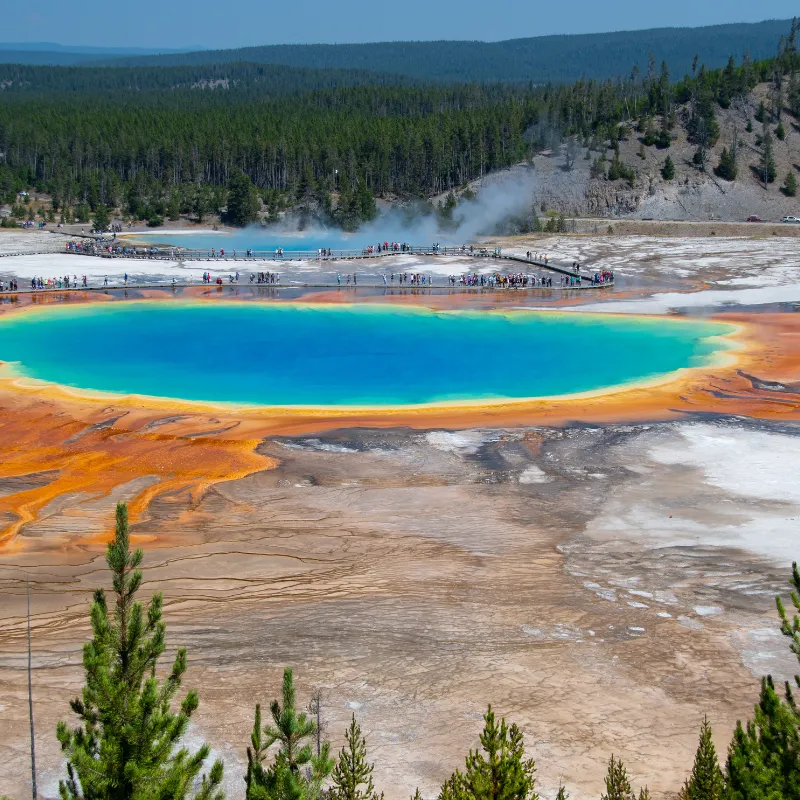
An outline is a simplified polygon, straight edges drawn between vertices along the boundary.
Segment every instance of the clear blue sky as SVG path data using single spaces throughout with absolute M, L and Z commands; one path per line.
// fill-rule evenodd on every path
M 799 12 L 796 1 L 772 0 L 768 3 L 746 0 L 668 0 L 662 3 L 645 0 L 571 0 L 562 3 L 551 0 L 364 0 L 143 0 L 118 3 L 96 0 L 69 2 L 62 0 L 39 0 L 15 4 L 5 13 L 0 42 L 56 42 L 61 44 L 179 48 L 191 45 L 223 48 L 276 43 L 385 41 L 392 40 L 472 39 L 493 40 L 563 33 L 582 33 L 670 26 L 694 26 L 791 17 Z

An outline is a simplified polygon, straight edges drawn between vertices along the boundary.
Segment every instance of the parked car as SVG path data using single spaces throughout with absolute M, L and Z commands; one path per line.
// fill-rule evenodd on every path
M 783 223 L 800 223 L 800 217 L 792 216 L 786 216 L 780 221 Z
M 759 217 L 755 215 L 749 215 L 746 221 L 749 222 L 762 222 L 763 220 Z

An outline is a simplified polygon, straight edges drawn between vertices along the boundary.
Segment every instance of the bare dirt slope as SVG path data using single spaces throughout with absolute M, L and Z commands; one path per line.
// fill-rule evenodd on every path
M 759 143 L 763 125 L 755 119 L 759 103 L 767 94 L 767 85 L 759 85 L 739 108 L 717 109 L 721 137 L 710 151 L 707 172 L 699 171 L 692 161 L 697 146 L 688 141 L 685 125 L 689 110 L 680 108 L 671 146 L 666 149 L 643 145 L 643 134 L 631 123 L 625 127 L 620 147 L 620 158 L 624 165 L 636 169 L 636 178 L 632 185 L 627 180 L 609 181 L 604 178 L 595 179 L 590 176 L 591 165 L 604 151 L 581 147 L 570 169 L 566 169 L 566 146 L 539 154 L 532 160 L 533 170 L 526 164 L 494 174 L 473 183 L 472 188 L 478 190 L 498 180 L 507 180 L 515 175 L 532 183 L 531 204 L 539 216 L 554 211 L 571 216 L 590 216 L 663 220 L 710 220 L 743 221 L 750 215 L 758 215 L 766 221 L 776 221 L 787 215 L 800 215 L 800 197 L 787 197 L 781 190 L 786 174 L 793 170 L 800 180 L 800 123 L 785 110 L 782 115 L 786 136 L 782 142 L 774 134 L 776 122 L 770 123 L 778 178 L 765 189 L 757 174 L 761 150 Z M 733 183 L 714 176 L 723 147 L 730 147 L 733 139 L 738 141 L 738 177 Z M 677 168 L 675 179 L 665 181 L 660 173 L 668 154 Z M 604 152 L 609 163 L 614 154 L 610 148 Z M 749 119 L 753 131 L 745 130 Z

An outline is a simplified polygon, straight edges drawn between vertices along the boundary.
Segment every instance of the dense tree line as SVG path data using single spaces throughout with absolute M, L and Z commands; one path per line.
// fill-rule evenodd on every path
M 113 577 L 113 604 L 109 604 L 102 589 L 95 591 L 90 613 L 93 636 L 83 649 L 85 683 L 82 695 L 70 704 L 80 723 L 74 729 L 60 722 L 56 733 L 65 755 L 67 777 L 60 783 L 61 800 L 184 800 L 222 800 L 223 763 L 216 760 L 204 774 L 211 750 L 203 743 L 192 753 L 182 741 L 199 701 L 196 691 L 189 691 L 174 711 L 171 704 L 179 692 L 187 665 L 186 649 L 178 649 L 171 670 L 160 680 L 157 665 L 166 648 L 161 594 L 153 595 L 146 610 L 136 598 L 142 579 L 142 550 L 131 551 L 126 505 L 117 504 L 115 536 L 107 548 L 106 560 Z M 337 758 L 321 735 L 318 719 L 298 707 L 292 670 L 284 670 L 281 698 L 271 702 L 267 724 L 257 703 L 244 776 L 246 800 L 381 800 L 374 784 L 365 738 L 353 714 Z M 800 711 L 792 691 L 800 686 L 799 676 L 779 689 L 770 677 L 764 677 L 753 720 L 737 724 L 723 768 L 719 762 L 707 718 L 703 720 L 693 767 L 679 794 L 680 800 L 796 800 L 800 795 Z M 480 737 L 480 747 L 466 755 L 463 770 L 457 768 L 441 787 L 438 800 L 538 800 L 535 761 L 525 755 L 524 735 L 517 725 L 497 717 L 489 705 Z M 635 792 L 621 758 L 610 756 L 602 800 L 650 800 L 647 786 Z M 800 661 L 800 573 L 795 563 L 792 578 L 792 616 L 778 597 L 781 631 Z M 567 789 L 561 785 L 556 798 L 568 800 Z M 319 696 L 312 710 L 321 713 Z M 422 800 L 418 790 L 411 800 Z
M 343 86 L 414 85 L 415 81 L 400 76 L 348 69 L 314 69 L 268 64 L 234 62 L 230 63 L 153 67 L 36 66 L 0 63 L 0 98 L 12 93 L 89 93 L 93 95 L 126 92 L 144 93 L 172 89 L 213 89 L 236 92 L 238 101 L 261 100 L 292 93 Z
M 636 123 L 646 143 L 668 149 L 680 109 L 690 140 L 697 144 L 696 164 L 702 170 L 719 133 L 716 110 L 741 101 L 757 83 L 767 81 L 772 86 L 769 103 L 755 116 L 779 123 L 783 109 L 800 112 L 799 65 L 794 24 L 773 58 L 753 63 L 746 54 L 738 64 L 732 57 L 723 69 L 708 70 L 695 58 L 690 74 L 673 83 L 665 60 L 658 69 L 653 55 L 643 76 L 637 68 L 626 78 L 613 81 L 580 80 L 570 85 L 471 84 L 359 85 L 364 76 L 355 74 L 329 78 L 355 84 L 307 88 L 325 75 L 279 68 L 273 76 L 260 65 L 232 65 L 248 77 L 226 89 L 198 90 L 184 86 L 227 74 L 226 68 L 176 67 L 165 78 L 149 68 L 108 71 L 46 68 L 37 79 L 47 89 L 5 92 L 0 99 L 0 199 L 12 203 L 18 190 L 31 187 L 52 194 L 56 210 L 81 207 L 81 220 L 105 206 L 139 218 L 152 219 L 192 212 L 199 216 L 225 208 L 227 184 L 240 173 L 248 177 L 273 217 L 286 206 L 332 210 L 331 194 L 339 195 L 338 214 L 352 225 L 368 217 L 375 196 L 424 197 L 454 189 L 482 175 L 525 159 L 537 148 L 558 145 L 564 138 L 600 152 L 592 175 L 635 181 L 635 170 L 620 160 L 617 144 L 627 124 Z M 716 172 L 730 181 L 736 174 L 736 153 L 728 152 Z M 604 154 L 608 147 L 616 149 L 609 162 Z M 98 80 L 97 91 L 81 89 Z M 763 171 L 769 180 L 776 178 L 767 166 Z M 129 87 L 111 92 L 112 85 Z
M 9 95 L 0 106 L 0 191 L 14 189 L 19 183 L 34 185 L 69 201 L 119 203 L 119 187 L 134 184 L 149 195 L 184 185 L 225 186 L 233 170 L 242 170 L 260 190 L 275 190 L 297 198 L 310 187 L 334 192 L 364 182 L 373 194 L 432 194 L 523 159 L 531 147 L 524 134 L 536 118 L 537 105 L 532 94 L 503 87 L 471 87 L 453 88 L 357 87 L 317 91 L 269 102 L 244 102 L 214 93 L 165 93 L 148 99 L 68 98 L 49 95 Z M 92 187 L 99 183 L 99 198 Z

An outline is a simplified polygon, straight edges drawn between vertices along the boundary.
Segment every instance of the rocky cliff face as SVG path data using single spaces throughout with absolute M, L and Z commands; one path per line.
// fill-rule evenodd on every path
M 777 172 L 776 180 L 765 188 L 759 179 L 758 165 L 761 153 L 760 138 L 762 127 L 754 118 L 755 110 L 762 99 L 768 99 L 768 87 L 763 83 L 753 91 L 745 104 L 716 111 L 721 133 L 719 139 L 709 151 L 706 172 L 699 171 L 692 161 L 697 146 L 689 141 L 682 121 L 673 128 L 670 148 L 663 149 L 645 145 L 642 134 L 631 123 L 623 127 L 619 148 L 620 163 L 637 174 L 632 187 L 627 180 L 611 181 L 591 177 L 591 163 L 602 155 L 601 151 L 582 149 L 570 169 L 566 168 L 564 147 L 542 152 L 533 158 L 533 168 L 519 166 L 532 178 L 532 208 L 540 217 L 547 212 L 557 212 L 569 216 L 653 218 L 659 220 L 714 220 L 743 221 L 754 214 L 766 221 L 777 221 L 786 215 L 800 216 L 800 197 L 789 197 L 780 188 L 787 174 L 792 172 L 800 179 L 800 122 L 784 111 L 785 139 L 772 136 Z M 731 183 L 714 175 L 714 167 L 719 163 L 723 147 L 730 147 L 733 141 L 738 142 L 737 179 Z M 662 169 L 668 155 L 675 166 L 675 179 L 668 181 L 663 180 Z M 606 168 L 615 154 L 611 149 L 605 149 Z M 775 129 L 773 120 L 768 126 Z
M 629 214 L 637 211 L 650 190 L 650 180 L 637 181 L 633 187 L 626 181 L 617 181 L 613 182 L 592 179 L 587 182 L 585 188 L 585 212 L 591 215 L 612 217 Z

